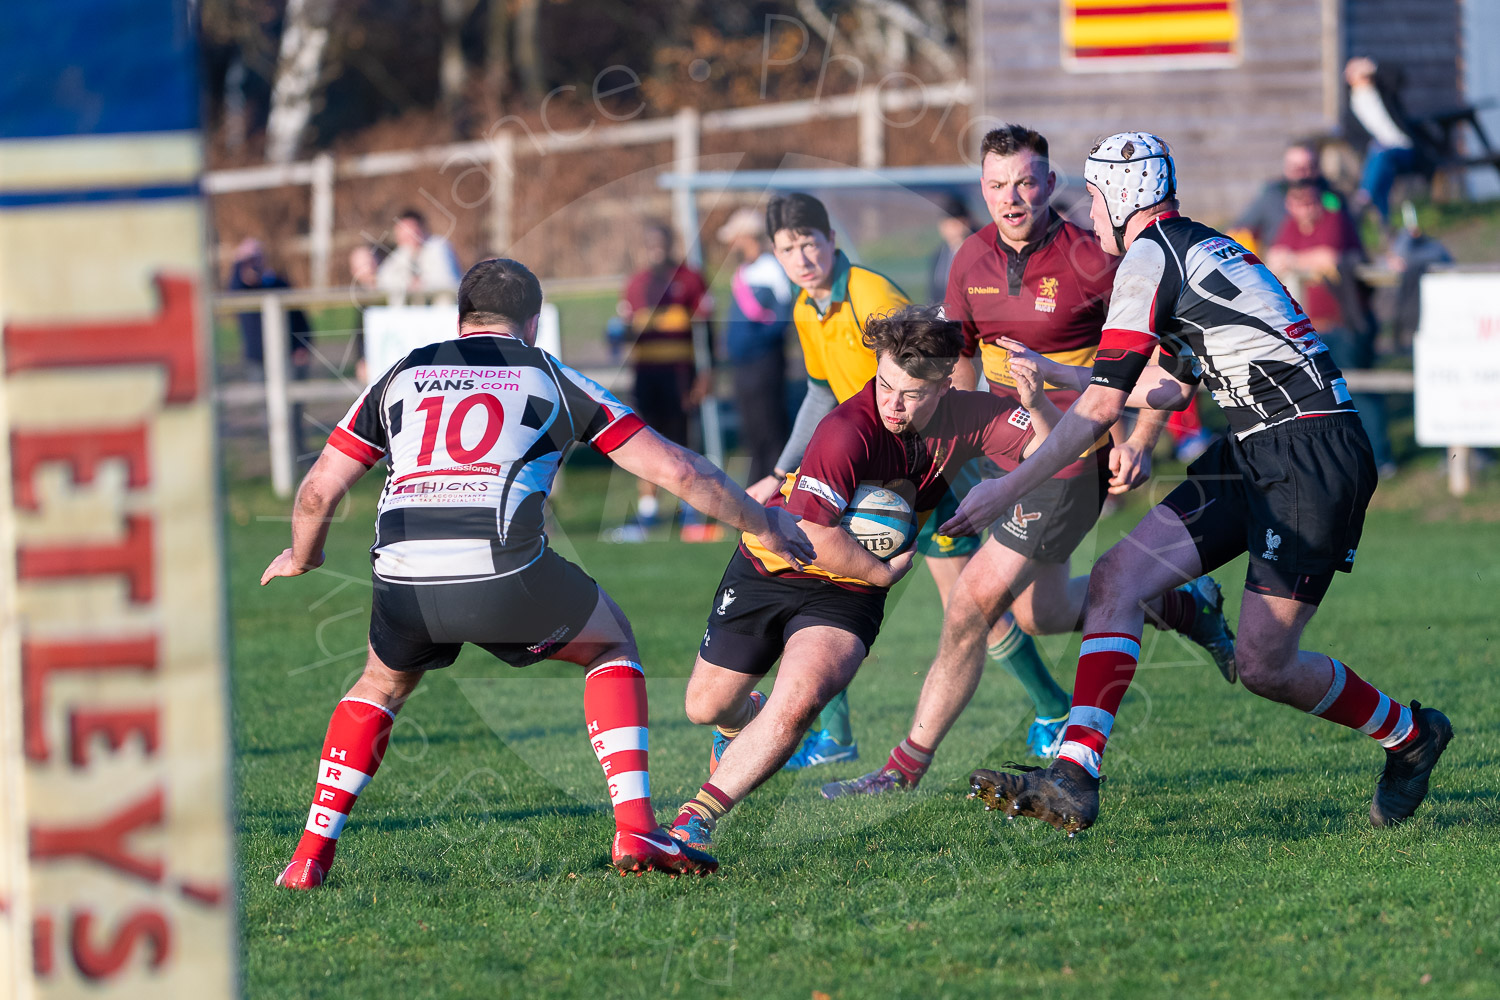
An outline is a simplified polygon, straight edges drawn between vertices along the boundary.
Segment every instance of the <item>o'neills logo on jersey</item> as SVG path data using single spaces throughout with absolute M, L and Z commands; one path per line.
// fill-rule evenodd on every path
M 1040 280 L 1034 303 L 1035 310 L 1043 313 L 1050 314 L 1056 310 L 1056 299 L 1059 289 L 1059 282 L 1058 278 L 1047 276 Z
M 1001 294 L 1001 289 L 995 286 L 969 286 L 966 291 L 969 295 L 992 294 Z

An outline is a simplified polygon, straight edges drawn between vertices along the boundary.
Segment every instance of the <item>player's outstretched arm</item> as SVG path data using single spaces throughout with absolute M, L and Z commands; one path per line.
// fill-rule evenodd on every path
M 1013 471 L 1002 477 L 980 483 L 971 489 L 953 518 L 939 526 L 939 532 L 950 535 L 976 535 L 1027 494 L 1041 485 L 1070 463 L 1117 420 L 1122 412 L 1127 395 L 1124 391 L 1101 385 L 1091 385 L 1061 417 L 1042 443 Z
M 650 428 L 643 428 L 608 455 L 621 468 L 674 494 L 703 514 L 755 535 L 770 550 L 800 568 L 816 557 L 816 550 L 797 523 L 799 519 L 780 508 L 767 508 L 756 502 L 705 457 L 666 440 Z
M 1011 365 L 1021 362 L 1029 364 L 1034 370 L 1038 371 L 1046 382 L 1058 387 L 1081 392 L 1087 388 L 1093 367 L 1066 365 L 1048 358 L 1032 350 L 1017 340 L 1002 337 L 998 343 L 1008 352 Z
M 804 521 L 803 526 L 818 551 L 816 563 L 818 568 L 839 576 L 862 581 L 877 587 L 888 588 L 898 582 L 912 566 L 915 549 L 909 549 L 886 562 L 873 555 L 841 526 L 826 526 Z
M 282 551 L 263 572 L 260 582 L 263 586 L 274 578 L 296 576 L 321 566 L 324 560 L 324 546 L 334 512 L 350 488 L 364 475 L 368 467 L 328 444 L 301 484 L 294 502 L 292 517 L 292 546 Z

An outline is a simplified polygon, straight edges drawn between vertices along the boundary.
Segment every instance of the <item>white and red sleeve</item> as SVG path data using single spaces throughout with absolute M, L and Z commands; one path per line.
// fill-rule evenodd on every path
M 639 416 L 601 385 L 571 367 L 554 360 L 554 364 L 559 375 L 564 401 L 573 425 L 575 439 L 589 444 L 602 454 L 606 455 L 617 449 L 646 426 Z
M 1094 365 L 1091 383 L 1128 392 L 1135 384 L 1159 343 L 1159 311 L 1176 297 L 1164 293 L 1167 265 L 1163 246 L 1148 238 L 1136 238 L 1124 256 L 1115 275 L 1110 303 Z
M 392 373 L 388 372 L 365 389 L 330 435 L 328 444 L 369 468 L 385 457 L 390 445 L 380 402 Z

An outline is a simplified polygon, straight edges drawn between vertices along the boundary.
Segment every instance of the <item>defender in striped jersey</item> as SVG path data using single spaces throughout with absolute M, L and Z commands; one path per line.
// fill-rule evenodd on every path
M 629 623 L 616 604 L 588 575 L 547 547 L 543 507 L 565 450 L 575 442 L 587 442 L 625 469 L 678 495 L 697 509 L 740 528 L 800 566 L 815 554 L 793 515 L 757 505 L 707 460 L 659 436 L 605 389 L 534 346 L 542 295 L 536 276 L 515 260 L 495 259 L 475 264 L 460 284 L 458 338 L 415 350 L 378 379 L 351 408 L 299 490 L 292 518 L 293 545 L 274 559 L 260 580 L 299 575 L 320 566 L 331 516 L 350 487 L 382 457 L 389 462 L 372 551 L 374 585 L 367 664 L 362 676 L 334 710 L 320 762 L 313 804 L 300 844 L 276 884 L 293 889 L 313 889 L 325 879 L 350 810 L 382 759 L 396 713 L 427 671 L 451 665 L 467 641 L 516 667 L 552 658 L 586 667 L 584 707 L 588 736 L 605 773 L 617 825 L 611 856 L 620 870 L 707 874 L 718 867 L 714 858 L 675 842 L 658 824 L 650 800 L 645 681 Z
M 1236 241 L 1177 214 L 1174 164 L 1164 141 L 1147 133 L 1122 133 L 1105 139 L 1091 151 L 1085 170 L 1096 235 L 1105 250 L 1121 257 L 1099 353 L 1091 371 L 1039 364 L 1049 382 L 1078 385 L 1083 393 L 1040 448 L 1015 473 L 974 488 L 944 532 L 972 533 L 1052 474 L 1117 418 L 1128 396 L 1146 389 L 1151 406 L 1179 406 L 1201 377 L 1229 418 L 1232 433 L 1189 467 L 1190 478 L 1093 567 L 1072 708 L 1059 757 L 1050 768 L 1013 775 L 976 770 L 970 782 L 988 806 L 1042 819 L 1070 832 L 1088 827 L 1097 815 L 1100 762 L 1116 713 L 1136 669 L 1143 623 L 1142 602 L 1248 551 L 1250 557 L 1235 656 L 1241 680 L 1250 691 L 1370 735 L 1386 750 L 1386 764 L 1369 809 L 1372 825 L 1387 826 L 1408 818 L 1425 798 L 1431 771 L 1453 734 L 1449 720 L 1434 709 L 1393 701 L 1329 655 L 1299 649 L 1300 638 L 1337 571 L 1350 572 L 1376 477 L 1372 453 L 1339 371 L 1300 306 L 1264 264 Z M 1156 371 L 1142 387 L 1141 374 L 1158 351 L 1179 377 Z

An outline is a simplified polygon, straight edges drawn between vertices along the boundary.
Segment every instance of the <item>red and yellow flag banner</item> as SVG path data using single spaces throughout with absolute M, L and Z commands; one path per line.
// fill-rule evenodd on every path
M 1070 70 L 1083 72 L 1137 68 L 1142 69 L 1207 68 L 1232 65 L 1238 63 L 1241 31 L 1239 0 L 1062 0 L 1061 30 L 1063 63 Z

